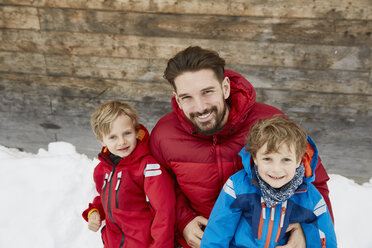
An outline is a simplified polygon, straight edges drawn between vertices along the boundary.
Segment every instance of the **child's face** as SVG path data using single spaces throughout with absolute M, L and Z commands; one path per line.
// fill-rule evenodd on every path
M 268 153 L 266 155 L 267 146 L 267 142 L 257 151 L 256 158 L 253 159 L 258 168 L 258 172 L 261 178 L 273 188 L 279 188 L 291 181 L 295 174 L 296 170 L 300 164 L 300 160 L 298 163 L 296 160 L 296 155 L 293 144 L 289 148 L 286 144 L 282 144 L 279 148 L 278 152 Z
M 137 144 L 137 136 L 138 136 L 132 121 L 131 118 L 124 114 L 122 114 L 113 121 L 111 130 L 109 134 L 103 136 L 101 143 L 102 145 L 107 147 L 110 152 L 115 155 L 123 158 L 131 154 L 135 148 Z

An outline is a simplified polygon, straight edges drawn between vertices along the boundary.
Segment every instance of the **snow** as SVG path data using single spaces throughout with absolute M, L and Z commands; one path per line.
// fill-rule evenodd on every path
M 77 153 L 73 145 L 63 142 L 49 143 L 48 150 L 40 149 L 36 155 L 0 146 L 0 180 L 1 184 L 0 191 L 1 200 L 0 207 L 0 247 L 62 248 L 103 247 L 99 232 L 95 233 L 88 230 L 87 225 L 81 214 L 96 194 L 92 177 L 94 167 L 98 163 L 97 159 L 90 159 L 85 155 Z M 372 238 L 370 224 L 372 220 L 372 179 L 367 183 L 360 185 L 349 179 L 339 175 L 331 174 L 329 183 L 330 195 L 336 222 L 335 228 L 339 247 L 344 248 L 352 247 L 365 248 L 372 248 Z

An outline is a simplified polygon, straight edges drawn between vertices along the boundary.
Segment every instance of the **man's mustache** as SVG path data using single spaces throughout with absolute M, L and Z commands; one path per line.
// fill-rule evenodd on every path
M 213 106 L 215 107 L 212 107 L 203 111 L 202 113 L 198 112 L 190 113 L 190 117 L 193 118 L 207 114 L 214 111 L 217 111 L 217 107 Z

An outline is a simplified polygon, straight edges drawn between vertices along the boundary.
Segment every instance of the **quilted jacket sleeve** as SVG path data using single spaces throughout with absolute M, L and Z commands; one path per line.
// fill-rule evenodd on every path
M 176 202 L 176 224 L 179 231 L 182 235 L 183 230 L 188 223 L 197 216 L 190 206 L 188 200 L 179 187 L 177 183 L 176 178 L 173 173 L 168 164 L 166 159 L 163 155 L 162 151 L 159 146 L 159 137 L 153 133 L 152 132 L 150 140 L 150 147 L 152 154 L 156 160 L 160 163 L 162 167 L 166 169 L 169 174 L 174 182 L 175 186 Z

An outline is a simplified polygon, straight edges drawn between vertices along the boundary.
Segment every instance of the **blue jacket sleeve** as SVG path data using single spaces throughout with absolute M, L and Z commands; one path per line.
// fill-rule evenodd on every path
M 230 243 L 233 238 L 241 216 L 241 209 L 235 209 L 230 207 L 233 202 L 236 198 L 235 189 L 234 191 L 233 181 L 229 178 L 223 187 L 211 213 L 208 223 L 204 232 L 203 237 L 201 243 L 201 248 L 225 247 L 223 248 L 230 247 Z
M 312 184 L 309 188 L 309 192 L 311 192 L 313 205 L 313 212 L 316 217 L 316 221 L 305 223 L 307 222 L 301 223 L 301 225 L 306 237 L 306 247 L 323 247 L 332 248 L 337 247 L 336 235 L 334 229 L 333 222 L 325 200 Z

